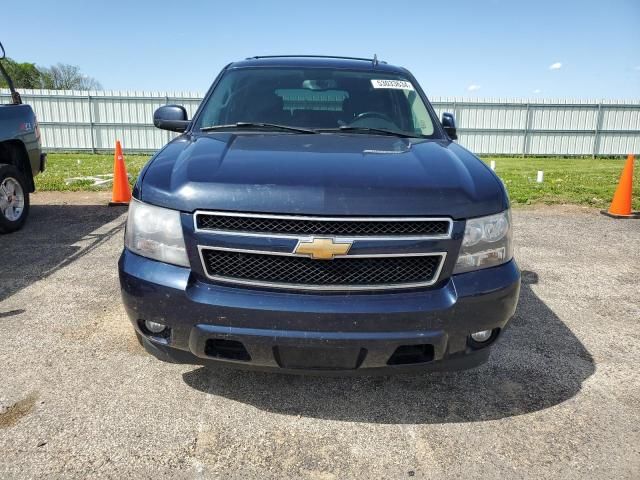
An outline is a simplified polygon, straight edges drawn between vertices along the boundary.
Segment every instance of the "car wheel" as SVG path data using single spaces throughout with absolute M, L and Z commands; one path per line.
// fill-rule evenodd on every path
M 20 229 L 24 224 L 28 215 L 29 209 L 29 193 L 22 173 L 12 165 L 0 164 L 0 233 L 9 233 Z

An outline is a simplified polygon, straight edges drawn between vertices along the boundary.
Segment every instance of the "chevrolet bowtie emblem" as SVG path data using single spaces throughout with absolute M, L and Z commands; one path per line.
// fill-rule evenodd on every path
M 353 242 L 336 242 L 330 238 L 314 238 L 310 241 L 300 241 L 295 250 L 295 254 L 300 254 L 307 255 L 314 259 L 323 260 L 332 260 L 335 256 L 347 254 Z

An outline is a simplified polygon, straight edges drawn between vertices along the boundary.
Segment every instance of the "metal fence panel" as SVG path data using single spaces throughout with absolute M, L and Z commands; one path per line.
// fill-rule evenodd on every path
M 604 133 L 600 135 L 599 142 L 598 154 L 605 155 L 615 154 L 622 155 L 629 153 L 640 152 L 640 137 L 637 133 L 633 134 L 613 133 Z
M 478 154 L 531 155 L 618 155 L 640 151 L 640 100 L 624 100 L 602 101 L 555 99 L 471 99 L 444 97 L 431 99 L 438 116 L 448 111 L 455 115 L 459 131 L 459 143 Z M 48 150 L 72 151 L 76 150 L 95 151 L 112 150 L 116 138 L 120 139 L 126 151 L 152 152 L 160 148 L 176 134 L 155 129 L 152 124 L 153 111 L 160 106 L 173 103 L 183 105 L 191 118 L 204 96 L 197 92 L 98 91 L 48 90 L 21 90 L 23 100 L 32 105 L 40 121 L 43 145 Z M 0 103 L 8 103 L 10 98 L 8 89 L 0 89 Z

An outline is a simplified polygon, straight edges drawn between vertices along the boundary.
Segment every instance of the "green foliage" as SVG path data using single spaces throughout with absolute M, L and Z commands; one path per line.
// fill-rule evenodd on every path
M 19 63 L 9 58 L 6 58 L 1 61 L 5 69 L 13 81 L 15 88 L 21 88 L 34 89 L 43 88 L 43 73 L 39 70 L 35 64 L 26 62 L 24 63 Z M 8 88 L 6 80 L 0 75 L 0 88 Z
M 97 80 L 82 73 L 79 67 L 76 66 L 59 63 L 48 68 L 39 67 L 32 63 L 19 63 L 9 58 L 6 58 L 0 61 L 11 78 L 16 89 L 65 89 L 88 90 L 101 90 L 102 86 Z M 8 86 L 6 81 L 0 74 L 0 88 L 7 88 Z

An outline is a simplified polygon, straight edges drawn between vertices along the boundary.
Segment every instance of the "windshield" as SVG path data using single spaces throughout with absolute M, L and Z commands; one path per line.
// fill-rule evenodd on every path
M 259 129 L 270 128 L 268 124 L 323 131 L 341 130 L 356 133 L 382 134 L 386 131 L 416 137 L 430 137 L 434 135 L 434 124 L 427 108 L 411 82 L 402 76 L 368 71 L 335 70 L 324 68 L 246 68 L 226 72 L 203 108 L 195 124 L 196 129 L 209 129 L 238 127 Z M 286 134 L 287 130 L 271 128 Z

